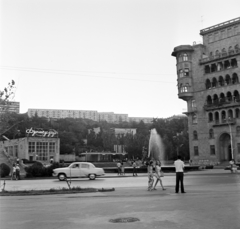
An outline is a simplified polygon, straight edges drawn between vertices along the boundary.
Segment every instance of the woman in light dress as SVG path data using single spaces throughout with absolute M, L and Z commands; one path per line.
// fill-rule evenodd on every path
M 160 161 L 156 161 L 155 172 L 156 180 L 155 184 L 153 188 L 153 190 L 157 190 L 156 187 L 156 186 L 158 182 L 158 180 L 162 188 L 162 190 L 166 190 L 163 185 L 161 178 L 161 163 Z
M 150 161 L 147 168 L 148 168 L 148 191 L 152 191 L 153 187 L 154 180 L 153 171 L 153 161 Z

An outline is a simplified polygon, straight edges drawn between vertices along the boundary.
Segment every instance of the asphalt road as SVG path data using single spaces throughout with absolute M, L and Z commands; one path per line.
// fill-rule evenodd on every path
M 168 174 L 162 179 L 167 190 L 163 192 L 159 187 L 157 191 L 146 191 L 147 181 L 147 176 L 131 177 L 111 177 L 98 179 L 94 181 L 90 181 L 85 179 L 79 179 L 73 180 L 72 186 L 91 187 L 102 188 L 113 187 L 117 190 L 113 192 L 103 192 L 79 194 L 56 195 L 0 197 L 1 206 L 0 209 L 0 223 L 1 229 L 33 229 L 48 228 L 46 229 L 62 228 L 73 229 L 77 228 L 88 229 L 97 228 L 101 229 L 116 228 L 153 228 L 174 229 L 178 228 L 191 229 L 221 229 L 225 228 L 234 229 L 240 229 L 240 174 L 231 174 L 225 171 L 214 171 L 204 172 L 187 173 L 185 176 L 185 184 L 186 194 L 174 194 L 174 185 L 175 179 L 174 174 Z M 30 189 L 41 189 L 66 186 L 66 182 L 60 182 L 55 179 L 47 179 L 43 180 L 33 180 L 7 181 L 6 188 L 19 189 L 33 187 Z M 124 223 L 113 223 L 109 221 L 112 219 L 126 219 L 129 217 L 137 218 L 140 221 Z

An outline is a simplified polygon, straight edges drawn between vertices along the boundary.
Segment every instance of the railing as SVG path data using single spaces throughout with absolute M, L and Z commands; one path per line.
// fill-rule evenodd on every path
M 212 56 L 208 56 L 210 57 L 203 58 L 199 60 L 200 64 L 202 64 L 206 62 L 215 60 L 225 57 L 230 57 L 236 54 L 240 54 L 240 49 L 234 49 L 236 50 L 232 50 L 228 52 L 219 53 L 219 54 Z
M 223 26 L 228 25 L 234 22 L 240 21 L 240 17 L 234 19 L 218 24 L 213 26 L 200 30 L 200 34 L 204 33 L 209 31 Z

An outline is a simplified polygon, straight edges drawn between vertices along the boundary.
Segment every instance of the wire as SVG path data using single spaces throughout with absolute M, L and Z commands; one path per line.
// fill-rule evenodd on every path
M 102 78 L 112 79 L 129 80 L 137 81 L 150 82 L 164 83 L 175 84 L 175 82 L 171 82 L 155 80 L 149 80 L 132 78 L 114 77 L 109 76 L 91 75 L 81 74 L 84 73 L 89 73 L 89 74 L 93 73 L 102 74 L 121 75 L 138 75 L 155 76 L 174 75 L 174 74 L 162 74 L 134 73 L 127 73 L 107 72 L 101 72 L 87 71 L 83 71 L 63 70 L 48 69 L 34 68 L 28 68 L 16 67 L 4 66 L 0 66 L 1 69 L 18 71 L 31 72 L 51 73 L 56 74 L 61 74 L 74 75 L 91 77 Z

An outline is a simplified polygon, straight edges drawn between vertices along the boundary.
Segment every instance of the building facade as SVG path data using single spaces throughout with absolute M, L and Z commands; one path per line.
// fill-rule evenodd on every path
M 0 141 L 0 151 L 10 158 L 13 159 L 19 158 L 20 159 L 26 159 L 30 161 L 36 161 L 36 160 L 48 163 L 52 157 L 55 162 L 59 162 L 60 152 L 60 140 L 57 135 L 57 132 L 53 130 L 47 131 L 32 129 L 32 128 L 26 131 L 27 136 L 23 138 Z
M 3 113 L 8 112 L 12 112 L 19 113 L 20 109 L 20 102 L 6 101 L 1 103 L 0 104 L 0 114 Z
M 240 17 L 235 19 L 209 27 L 200 31 L 203 39 L 203 44 L 183 45 L 175 47 L 172 56 L 176 57 L 176 63 L 178 80 L 178 97 L 187 102 L 187 112 L 185 113 L 188 117 L 189 136 L 190 158 L 196 163 L 206 162 L 213 164 L 231 160 L 240 161 Z
M 110 123 L 116 123 L 118 124 L 122 122 L 131 122 L 133 121 L 138 122 L 142 121 L 145 123 L 151 123 L 153 119 L 154 118 L 128 117 L 128 114 L 116 114 L 113 112 L 100 112 L 88 110 L 72 110 L 44 109 L 28 109 L 28 117 L 32 117 L 36 115 L 39 117 L 44 117 L 50 119 L 74 118 L 79 118 L 88 119 L 99 122 L 102 121 L 106 121 Z

